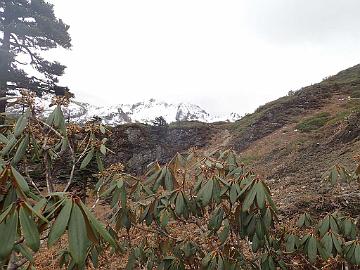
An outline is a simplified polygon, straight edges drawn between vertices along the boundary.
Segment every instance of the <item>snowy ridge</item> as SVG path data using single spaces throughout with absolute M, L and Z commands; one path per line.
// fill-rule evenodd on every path
M 169 123 L 180 121 L 197 121 L 211 123 L 211 122 L 226 121 L 232 122 L 241 118 L 239 114 L 233 113 L 227 116 L 214 116 L 210 114 L 197 105 L 186 103 L 171 104 L 153 99 L 150 100 L 133 104 L 122 104 L 110 106 L 98 106 L 87 103 L 77 102 L 71 102 L 69 106 L 64 111 L 65 117 L 79 123 L 83 123 L 95 117 L 100 117 L 104 124 L 112 125 L 113 126 L 126 123 L 142 123 L 151 124 L 154 119 L 161 116 Z M 54 109 L 50 106 L 51 100 L 51 96 L 46 96 L 41 99 L 37 99 L 36 102 L 44 111 L 43 115 L 46 116 Z M 18 110 L 11 109 L 12 113 L 13 112 Z

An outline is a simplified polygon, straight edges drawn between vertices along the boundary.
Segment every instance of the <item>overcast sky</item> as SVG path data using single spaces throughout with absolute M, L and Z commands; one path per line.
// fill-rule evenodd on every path
M 70 31 L 73 41 L 73 51 L 60 51 L 52 52 L 52 56 L 68 66 L 62 82 L 68 85 L 76 95 L 78 100 L 94 103 L 99 105 L 125 103 L 132 103 L 152 98 L 170 102 L 189 102 L 197 104 L 212 113 L 223 114 L 236 111 L 241 114 L 252 111 L 262 104 L 287 94 L 288 90 L 295 90 L 320 80 L 343 69 L 360 63 L 360 0 L 176 0 L 51 0 L 55 5 L 56 14 L 71 26 Z

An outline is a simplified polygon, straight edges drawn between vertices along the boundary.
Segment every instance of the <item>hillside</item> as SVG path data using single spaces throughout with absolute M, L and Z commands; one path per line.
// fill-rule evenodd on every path
M 320 83 L 306 87 L 290 95 L 264 105 L 251 114 L 229 126 L 232 136 L 229 145 L 242 155 L 244 162 L 252 165 L 256 171 L 266 177 L 271 185 L 275 196 L 280 203 L 280 209 L 285 208 L 288 215 L 306 208 L 316 211 L 321 209 L 329 211 L 339 207 L 347 208 L 351 212 L 357 199 L 353 198 L 353 194 L 349 194 L 351 187 L 344 185 L 341 194 L 334 195 L 328 192 L 331 188 L 321 183 L 324 179 L 324 174 L 333 166 L 338 163 L 342 164 L 351 169 L 355 167 L 354 157 L 360 153 L 360 66 L 358 65 L 328 78 Z
M 140 269 L 142 257 L 161 266 L 168 262 L 175 265 L 181 260 L 187 263 L 187 257 L 169 257 L 186 247 L 202 248 L 188 266 L 175 269 L 199 269 L 209 264 L 215 246 L 221 253 L 215 258 L 220 266 L 228 249 L 241 251 L 239 262 L 229 257 L 234 269 L 251 269 L 256 255 L 274 248 L 277 255 L 285 251 L 279 259 L 274 257 L 278 265 L 288 265 L 290 269 L 311 269 L 306 266 L 314 266 L 318 269 L 339 269 L 343 262 L 338 252 L 346 253 L 346 246 L 336 248 L 336 253 L 321 254 L 316 245 L 331 236 L 331 242 L 343 243 L 350 237 L 356 237 L 359 203 L 358 182 L 340 183 L 333 186 L 323 181 L 331 167 L 339 163 L 352 170 L 356 164 L 353 159 L 360 151 L 360 66 L 356 66 L 316 84 L 264 105 L 251 114 L 233 123 L 226 122 L 206 123 L 195 121 L 180 121 L 170 124 L 152 125 L 133 123 L 116 126 L 103 126 L 97 119 L 82 125 L 67 123 L 59 105 L 44 123 L 40 110 L 38 119 L 32 105 L 12 124 L 13 118 L 3 127 L 1 159 L 3 201 L 6 208 L 2 215 L 2 239 L 6 239 L 8 230 L 12 232 L 10 243 L 15 243 L 17 231 L 25 237 L 18 242 L 29 246 L 35 253 L 35 259 L 29 257 L 29 265 L 35 265 L 42 269 L 57 269 L 59 257 L 63 262 L 69 254 L 76 265 L 83 265 L 91 244 L 108 243 L 121 253 L 105 252 L 99 257 L 91 253 L 92 266 L 99 265 L 100 269 Z M 303 212 L 308 212 L 323 225 L 312 228 L 307 215 L 303 217 L 305 228 L 300 229 L 295 223 Z M 260 269 L 275 269 L 273 255 L 264 253 L 269 258 L 267 262 L 262 260 Z M 39 231 L 33 217 L 39 222 L 52 218 L 49 230 Z M 27 91 L 21 100 L 34 105 L 34 99 Z M 289 244 L 298 239 L 304 243 L 289 252 Z M 355 235 L 340 236 L 338 224 Z M 268 239 L 281 238 L 277 248 L 267 243 Z M 321 240 L 317 240 L 313 230 L 325 230 Z M 194 148 L 193 154 L 175 154 Z M 359 241 L 353 241 L 354 249 L 360 249 Z M 11 258 L 12 248 L 5 251 L 7 258 Z M 30 182 L 37 194 L 30 192 Z M 333 214 L 340 209 L 344 216 Z M 236 151 L 220 151 L 231 147 Z M 40 209 L 44 214 L 37 213 L 35 209 Z M 40 243 L 48 237 L 48 243 Z M 35 212 L 28 216 L 25 211 Z M 329 255 L 334 261 L 329 264 Z M 115 241 L 121 241 L 119 248 Z M 77 253 L 83 247 L 83 254 Z
M 286 204 L 286 215 L 301 211 L 306 207 L 314 211 L 324 208 L 350 207 L 355 199 L 346 195 L 349 187 L 343 186 L 343 196 L 333 196 L 328 192 L 331 188 L 321 183 L 325 172 L 338 162 L 350 168 L 356 166 L 353 158 L 360 151 L 360 64 L 328 78 L 320 83 L 303 88 L 289 95 L 261 106 L 254 113 L 247 115 L 234 123 L 222 123 L 204 124 L 196 122 L 184 122 L 175 127 L 171 126 L 165 130 L 161 130 L 144 125 L 140 126 L 118 126 L 113 129 L 112 148 L 116 150 L 116 154 L 111 156 L 110 161 L 119 160 L 125 162 L 131 172 L 136 172 L 135 168 L 143 168 L 148 161 L 162 157 L 161 162 L 166 162 L 166 159 L 178 151 L 183 151 L 191 147 L 196 147 L 209 152 L 216 149 L 234 148 L 242 157 L 243 162 L 252 166 L 256 172 L 265 177 L 272 188 L 275 198 L 280 204 L 280 210 Z

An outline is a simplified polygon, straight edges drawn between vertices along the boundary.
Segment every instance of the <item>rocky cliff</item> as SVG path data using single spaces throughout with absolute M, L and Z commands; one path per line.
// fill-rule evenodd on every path
M 108 163 L 116 162 L 120 162 L 124 163 L 128 171 L 135 173 L 142 173 L 146 166 L 151 162 L 157 160 L 161 163 L 165 163 L 178 152 L 185 151 L 192 147 L 203 148 L 208 145 L 215 131 L 210 124 L 200 123 L 193 123 L 189 126 L 183 124 L 179 126 L 173 126 L 159 127 L 142 124 L 133 124 L 121 125 L 113 128 L 109 143 L 114 153 L 109 155 L 107 159 Z

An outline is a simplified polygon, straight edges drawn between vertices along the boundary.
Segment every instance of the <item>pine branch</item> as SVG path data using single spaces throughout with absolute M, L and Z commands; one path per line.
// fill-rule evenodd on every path
M 17 44 L 13 46 L 16 46 L 17 45 L 20 48 L 24 48 L 26 52 L 30 55 L 31 59 L 31 63 L 29 64 L 33 64 L 37 65 L 38 64 L 36 60 L 37 56 L 37 55 L 32 52 L 31 51 L 26 45 L 20 44 L 20 43 L 17 38 L 14 34 L 10 34 L 11 37 L 15 42 Z M 13 42 L 12 44 L 14 44 Z

